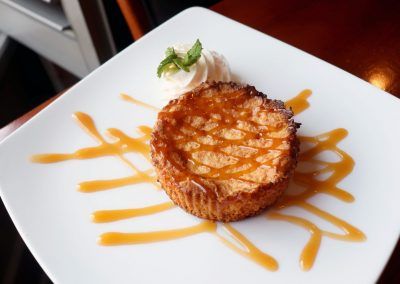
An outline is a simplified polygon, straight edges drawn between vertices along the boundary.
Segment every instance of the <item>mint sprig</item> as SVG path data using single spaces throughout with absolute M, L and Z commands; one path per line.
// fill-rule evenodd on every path
M 168 47 L 165 53 L 165 58 L 160 63 L 157 69 L 157 77 L 161 77 L 162 73 L 172 69 L 173 70 L 178 70 L 180 69 L 186 72 L 190 71 L 189 67 L 197 62 L 201 56 L 202 46 L 201 42 L 197 39 L 193 46 L 191 48 L 185 55 L 183 58 L 178 56 L 175 51 L 173 47 Z
M 186 54 L 183 60 L 183 64 L 186 66 L 190 66 L 195 63 L 197 62 L 197 61 L 201 56 L 202 46 L 201 42 L 197 39 L 195 43 L 192 47 Z

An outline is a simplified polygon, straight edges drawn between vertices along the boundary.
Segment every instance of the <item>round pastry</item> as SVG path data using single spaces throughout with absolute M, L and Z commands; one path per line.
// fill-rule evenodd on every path
M 292 120 L 292 110 L 286 109 L 283 102 L 269 99 L 253 87 L 232 83 L 215 82 L 211 83 L 207 82 L 169 102 L 159 113 L 151 138 L 151 157 L 160 183 L 173 202 L 188 212 L 202 218 L 226 222 L 239 220 L 258 213 L 275 202 L 283 193 L 296 166 L 299 147 L 296 131 L 299 125 Z

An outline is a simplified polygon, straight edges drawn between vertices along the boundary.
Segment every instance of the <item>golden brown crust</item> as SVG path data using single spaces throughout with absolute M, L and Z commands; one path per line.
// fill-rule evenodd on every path
M 281 101 L 271 100 L 251 86 L 245 86 L 234 83 L 206 82 L 193 90 L 168 103 L 160 112 L 152 134 L 151 145 L 151 156 L 159 181 L 166 192 L 175 203 L 190 213 L 202 218 L 226 222 L 239 220 L 258 213 L 275 202 L 282 194 L 287 186 L 296 164 L 299 145 L 296 135 L 297 124 L 292 119 L 293 113 L 285 108 Z

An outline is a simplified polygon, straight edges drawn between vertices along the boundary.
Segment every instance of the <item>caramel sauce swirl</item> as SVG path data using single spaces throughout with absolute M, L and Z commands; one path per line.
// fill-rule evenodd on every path
M 347 136 L 347 130 L 340 128 L 314 137 L 304 136 L 298 137 L 302 143 L 312 145 L 309 149 L 300 152 L 299 163 L 293 178 L 293 183 L 301 187 L 303 191 L 296 194 L 290 193 L 290 189 L 276 205 L 266 213 L 266 219 L 284 221 L 303 228 L 309 232 L 310 238 L 304 247 L 300 256 L 300 267 L 304 270 L 311 269 L 315 261 L 323 237 L 345 241 L 358 242 L 366 239 L 365 235 L 358 229 L 341 219 L 309 203 L 308 199 L 320 193 L 327 194 L 344 202 L 353 202 L 354 198 L 350 193 L 338 187 L 338 183 L 350 174 L 354 166 L 354 162 L 350 155 L 339 148 L 337 144 Z M 78 123 L 99 145 L 83 148 L 72 153 L 62 154 L 43 154 L 31 156 L 32 163 L 54 163 L 74 159 L 89 159 L 107 156 L 115 156 L 133 170 L 132 176 L 117 179 L 88 181 L 80 183 L 78 187 L 81 192 L 93 192 L 141 183 L 150 183 L 159 188 L 153 169 L 141 171 L 123 156 L 127 153 L 137 153 L 149 160 L 149 148 L 148 143 L 152 128 L 145 126 L 138 127 L 139 137 L 135 138 L 129 136 L 115 128 L 108 129 L 106 134 L 111 140 L 107 140 L 99 133 L 91 117 L 85 113 L 77 112 L 73 116 Z M 245 257 L 257 263 L 268 270 L 274 271 L 278 269 L 278 263 L 273 257 L 265 253 L 258 248 L 230 224 L 221 224 L 208 221 L 204 221 L 196 225 L 184 228 L 160 231 L 128 233 L 116 232 L 110 232 L 102 234 L 99 239 L 99 243 L 106 246 L 130 244 L 140 244 L 173 240 L 203 233 L 208 233 L 214 235 L 230 248 Z M 94 212 L 91 217 L 94 223 L 111 222 L 153 214 L 159 214 L 174 207 L 171 201 L 145 207 L 128 209 L 100 210 Z M 299 207 L 335 226 L 344 233 L 340 234 L 324 230 L 305 218 L 283 214 L 278 211 L 293 206 Z M 311 95 L 311 90 L 304 90 L 297 96 L 285 103 L 286 107 L 291 107 L 296 115 L 310 107 L 307 98 Z M 137 100 L 123 93 L 121 99 L 157 112 L 157 108 Z M 339 159 L 336 163 L 322 160 L 316 156 L 325 151 L 329 151 L 335 154 Z M 232 166 L 228 166 L 221 171 L 210 170 L 206 175 L 221 178 L 227 178 L 226 173 Z M 248 171 L 254 170 L 254 157 L 250 157 L 248 162 L 251 166 Z M 251 131 L 243 131 L 248 139 L 256 135 Z M 306 171 L 301 164 L 311 164 L 313 169 Z M 238 171 L 232 175 L 240 179 L 244 171 Z M 320 176 L 330 174 L 325 180 Z M 225 234 L 229 235 L 231 239 L 225 238 Z M 222 129 L 215 128 L 215 133 Z M 219 137 L 213 137 L 217 142 Z M 203 145 L 203 150 L 209 146 Z

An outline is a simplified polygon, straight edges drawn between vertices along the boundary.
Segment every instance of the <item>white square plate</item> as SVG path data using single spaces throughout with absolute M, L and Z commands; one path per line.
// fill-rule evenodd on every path
M 400 103 L 396 98 L 341 70 L 279 41 L 208 10 L 200 8 L 191 8 L 181 13 L 145 36 L 95 71 L 0 144 L 0 178 L 1 196 L 18 230 L 34 255 L 53 281 L 57 283 L 281 283 L 363 283 L 375 281 L 379 276 L 399 236 L 400 216 L 398 181 L 400 153 L 398 124 L 400 120 Z M 355 169 L 338 185 L 355 196 L 355 203 L 345 203 L 328 195 L 320 194 L 311 199 L 311 203 L 357 226 L 367 237 L 366 242 L 354 243 L 338 241 L 323 236 L 320 250 L 313 268 L 308 272 L 301 271 L 298 262 L 299 256 L 310 235 L 306 230 L 284 222 L 268 220 L 261 216 L 235 223 L 235 227 L 261 249 L 276 258 L 280 266 L 279 271 L 271 272 L 224 246 L 218 238 L 206 233 L 177 240 L 138 245 L 106 247 L 97 245 L 96 239 L 101 233 L 109 231 L 134 232 L 170 229 L 196 224 L 200 221 L 177 208 L 164 213 L 105 224 L 93 224 L 89 217 L 94 210 L 136 207 L 154 204 L 167 199 L 166 195 L 146 183 L 93 194 L 77 193 L 75 185 L 84 180 L 115 178 L 129 174 L 129 169 L 112 157 L 84 160 L 75 160 L 53 164 L 35 164 L 28 161 L 31 154 L 51 152 L 72 152 L 79 148 L 94 145 L 94 141 L 71 120 L 71 113 L 82 111 L 92 115 L 101 133 L 110 127 L 116 127 L 131 135 L 136 135 L 135 128 L 141 124 L 154 125 L 156 113 L 122 101 L 118 96 L 122 91 L 155 106 L 162 107 L 155 70 L 166 47 L 179 42 L 193 42 L 197 37 L 201 40 L 205 48 L 217 51 L 225 55 L 233 71 L 239 78 L 276 99 L 287 100 L 306 88 L 311 89 L 310 108 L 295 118 L 303 124 L 299 135 L 317 135 L 342 126 L 349 131 L 348 137 L 339 143 L 339 147 L 349 153 L 355 161 Z M 314 218 L 321 227 L 333 231 L 337 229 Z M 308 216 L 306 212 L 299 210 L 288 210 L 297 216 Z

